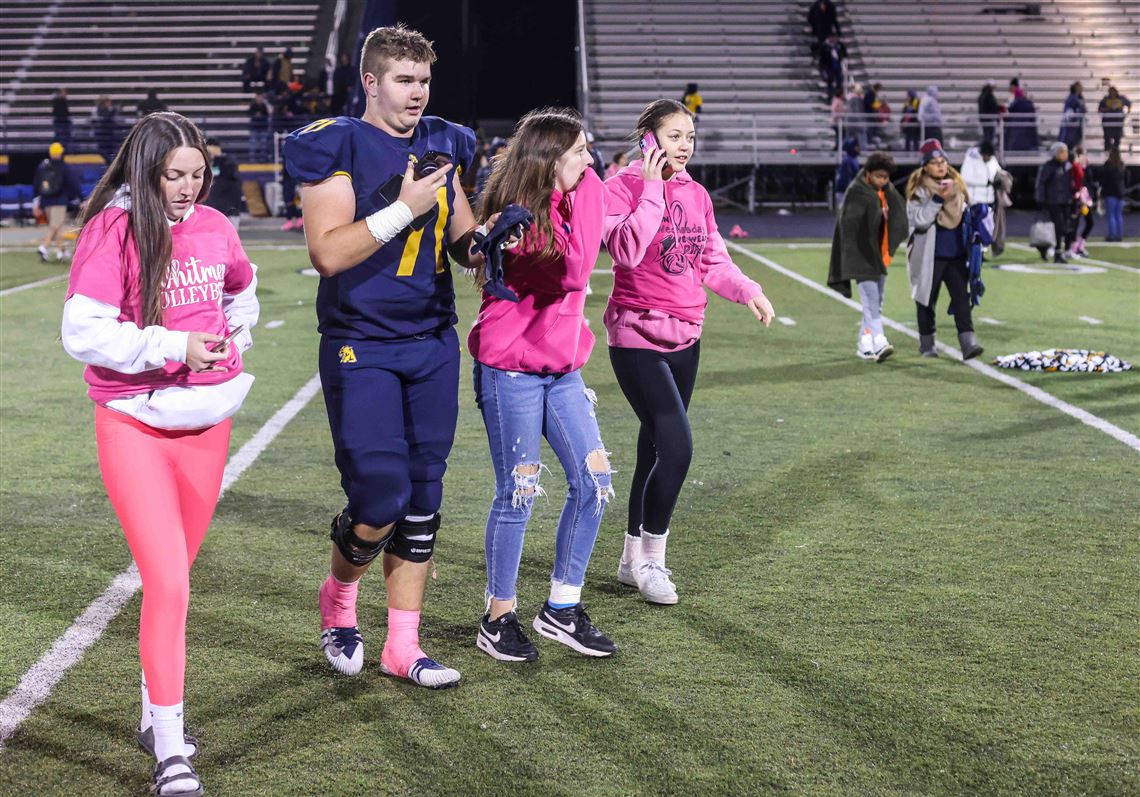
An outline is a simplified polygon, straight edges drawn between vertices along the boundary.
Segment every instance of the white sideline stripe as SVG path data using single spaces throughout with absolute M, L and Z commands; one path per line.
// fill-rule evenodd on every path
M 1044 404 L 1062 412 L 1140 452 L 1140 438 L 1099 417 L 1055 397 L 1038 388 L 1006 374 L 975 359 L 963 362 L 966 366 L 1007 385 L 1023 392 Z M 862 312 L 861 304 L 838 294 L 833 290 L 756 253 L 750 251 L 730 241 L 724 241 L 727 247 L 756 260 L 766 266 L 816 291 Z M 883 315 L 882 321 L 886 325 L 916 340 L 920 337 L 917 332 Z M 962 360 L 960 352 L 940 342 L 936 342 L 937 348 L 945 355 L 953 359 Z
M 1086 257 L 1076 259 L 1072 259 L 1068 262 L 1075 264 L 1082 264 L 1086 263 L 1127 272 L 1140 274 L 1140 268 L 1105 261 Z M 1028 245 L 1015 242 L 1008 242 L 1007 245 L 1012 248 L 1037 253 L 1038 250 Z
M 1002 322 L 996 319 L 989 317 L 979 317 L 979 321 L 986 324 L 995 326 L 1003 324 Z
M 1095 318 L 1087 316 L 1078 316 L 1079 320 L 1085 321 L 1087 323 L 1091 325 L 1099 325 L 1104 323 L 1102 320 Z
M 23 284 L 0 290 L 0 298 L 16 293 L 51 284 L 63 281 L 67 279 L 70 274 L 64 273 L 32 282 Z
M 777 316 L 777 321 L 782 324 L 786 326 L 795 326 L 796 324 L 795 320 L 788 317 L 782 316 Z
M 0 704 L 0 751 L 4 750 L 4 744 L 34 709 L 46 701 L 54 687 L 72 666 L 79 662 L 87 649 L 98 640 L 108 625 L 142 585 L 136 567 L 133 562 L 128 569 L 119 574 L 101 596 L 95 599 L 39 660 L 26 672 L 17 685 Z M 319 376 L 315 375 L 258 430 L 229 460 L 224 470 L 219 500 L 283 429 L 316 394 L 320 388 Z

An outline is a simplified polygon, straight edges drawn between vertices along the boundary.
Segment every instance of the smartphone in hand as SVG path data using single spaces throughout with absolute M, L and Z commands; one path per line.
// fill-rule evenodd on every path
M 648 130 L 639 140 L 638 144 L 643 155 L 647 155 L 650 150 L 662 150 L 653 132 Z M 667 180 L 674 174 L 674 170 L 666 163 L 662 171 L 662 177 Z
M 245 329 L 245 325 L 239 325 L 239 326 L 231 330 L 227 336 L 220 341 L 215 342 L 208 347 L 210 352 L 215 353 L 226 347 L 239 334 Z

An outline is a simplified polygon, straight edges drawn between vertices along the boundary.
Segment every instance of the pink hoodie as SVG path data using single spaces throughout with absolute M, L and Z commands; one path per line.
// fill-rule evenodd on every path
M 700 337 L 707 297 L 704 285 L 726 299 L 743 304 L 763 291 L 759 285 L 745 276 L 733 262 L 717 229 L 711 199 L 707 191 L 684 171 L 667 181 L 647 182 L 642 178 L 640 161 L 635 161 L 605 183 L 606 205 L 604 236 L 614 263 L 614 286 L 604 318 L 610 346 L 670 351 L 688 347 Z
M 481 309 L 467 340 L 470 353 L 480 363 L 503 370 L 540 374 L 561 374 L 581 368 L 589 358 L 595 339 L 583 317 L 588 279 L 596 262 L 601 242 L 605 197 L 604 185 L 592 169 L 587 169 L 579 185 L 565 196 L 555 189 L 551 199 L 550 217 L 556 240 L 556 256 L 552 259 L 539 257 L 543 242 L 534 229 L 525 236 L 515 253 L 508 253 L 504 262 L 504 281 L 520 298 L 518 304 L 484 294 Z

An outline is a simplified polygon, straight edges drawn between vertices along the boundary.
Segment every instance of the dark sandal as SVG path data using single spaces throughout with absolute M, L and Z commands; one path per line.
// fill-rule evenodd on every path
M 139 748 L 153 756 L 155 755 L 155 744 L 153 726 L 144 730 L 136 729 L 135 734 L 136 742 Z M 197 755 L 201 748 L 201 743 L 196 737 L 188 733 L 184 733 L 184 743 L 194 747 L 194 752 L 190 753 L 186 758 L 193 758 Z
M 203 797 L 206 791 L 187 757 L 180 756 L 173 756 L 156 764 L 150 789 L 150 793 L 159 797 Z M 193 780 L 197 785 L 197 789 L 188 791 L 171 792 L 164 796 L 163 788 L 179 780 Z M 176 765 L 186 766 L 189 771 L 167 776 L 163 774 L 169 767 Z

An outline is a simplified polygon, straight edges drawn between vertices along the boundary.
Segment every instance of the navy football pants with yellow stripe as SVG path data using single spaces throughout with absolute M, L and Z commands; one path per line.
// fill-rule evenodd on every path
M 411 515 L 430 516 L 439 510 L 442 500 L 442 481 L 455 433 L 458 408 L 459 343 L 454 327 L 420 337 L 394 341 L 357 340 L 328 336 L 321 338 L 319 368 L 337 464 L 348 501 L 349 516 L 355 521 L 379 528 Z

